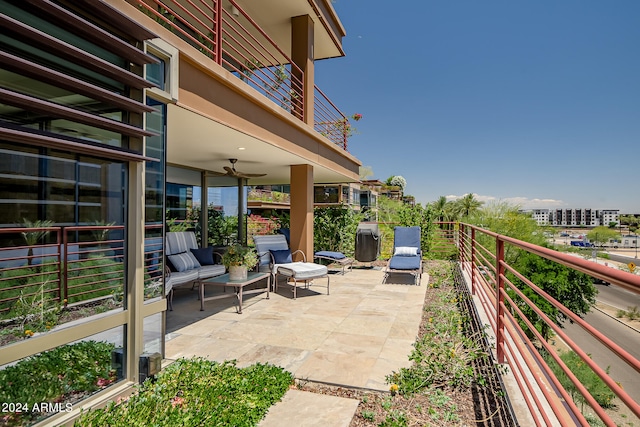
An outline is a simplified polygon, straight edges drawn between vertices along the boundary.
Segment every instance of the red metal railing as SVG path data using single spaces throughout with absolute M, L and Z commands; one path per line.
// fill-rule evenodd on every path
M 228 7 L 222 7 L 222 2 L 217 0 L 207 2 L 203 0 L 127 0 L 149 16 L 252 87 L 300 120 L 304 120 L 304 73 L 259 25 L 233 0 L 229 0 Z M 316 86 L 314 91 L 315 129 L 336 144 L 345 149 L 347 145 L 347 139 L 352 130 L 348 120 L 332 102 Z
M 353 133 L 353 129 L 349 120 L 333 103 L 317 86 L 314 86 L 314 129 L 337 145 L 347 151 L 348 145 L 348 138 Z
M 124 274 L 123 262 L 124 258 L 124 226 L 79 226 L 77 227 L 65 227 L 61 229 L 63 235 L 62 258 L 63 279 L 61 288 L 64 299 L 71 303 L 75 303 L 96 298 L 102 298 L 119 292 L 123 294 Z M 117 238 L 112 235 L 119 234 Z
M 145 225 L 144 253 L 144 286 L 145 292 L 144 299 L 149 300 L 163 295 L 164 287 L 164 249 L 163 224 L 158 224 L 154 225 Z
M 61 286 L 63 282 L 60 267 L 62 263 L 60 248 L 61 240 L 59 227 L 31 227 L 29 228 L 10 228 L 0 229 L 0 240 L 14 242 L 13 245 L 0 246 L 0 317 L 5 317 L 17 301 L 21 300 L 26 304 L 45 304 L 53 300 L 60 300 L 64 298 Z M 49 236 L 47 244 L 33 245 L 34 241 L 40 240 L 45 236 Z
M 125 274 L 124 263 L 125 251 L 124 226 L 74 226 L 72 227 L 12 228 L 0 228 L 0 318 L 11 318 L 13 308 L 20 298 L 25 304 L 40 304 L 47 308 L 53 303 L 64 305 L 75 305 L 112 297 L 118 303 L 122 301 Z M 145 287 L 145 299 L 161 296 L 162 292 L 164 267 L 162 225 L 145 227 L 144 279 Z
M 461 266 L 470 279 L 472 294 L 478 296 L 482 310 L 486 313 L 496 337 L 497 363 L 508 363 L 537 426 L 550 425 L 550 418 L 556 418 L 561 425 L 590 425 L 585 417 L 569 394 L 564 388 L 538 349 L 542 347 L 569 379 L 598 418 L 606 425 L 616 425 L 608 413 L 587 390 L 534 325 L 536 321 L 542 321 L 592 370 L 633 414 L 640 417 L 640 404 L 609 376 L 606 369 L 596 363 L 550 318 L 527 296 L 532 291 L 588 333 L 640 375 L 640 361 L 627 352 L 617 343 L 590 325 L 551 296 L 505 260 L 505 252 L 516 250 L 524 251 L 622 287 L 636 294 L 640 294 L 640 277 L 573 256 L 497 234 L 471 225 L 461 224 L 458 236 Z M 535 321 L 524 313 L 525 309 L 535 312 Z M 535 337 L 536 346 L 528 336 L 523 326 Z M 486 242 L 496 246 L 490 250 Z M 521 283 L 516 287 L 515 279 Z
M 222 8 L 222 1 L 184 0 L 128 0 L 132 4 L 136 5 L 145 13 L 189 43 L 206 55 L 299 119 L 303 118 L 303 73 L 271 38 L 249 15 L 232 0 L 227 8 Z

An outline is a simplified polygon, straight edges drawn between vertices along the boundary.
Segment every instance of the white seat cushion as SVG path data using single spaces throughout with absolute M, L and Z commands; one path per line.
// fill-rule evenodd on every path
M 277 272 L 277 274 L 289 277 L 293 277 L 298 280 L 303 280 L 317 278 L 326 276 L 328 273 L 327 267 L 319 264 L 304 262 L 295 262 L 293 263 L 279 264 L 274 266 Z
M 224 265 L 206 265 L 198 268 L 198 278 L 201 279 L 209 278 L 217 276 L 224 274 L 226 270 Z
M 193 270 L 182 272 L 172 272 L 170 276 L 166 279 L 165 288 L 165 295 L 169 293 L 173 287 L 184 284 L 189 283 L 198 279 L 198 270 Z

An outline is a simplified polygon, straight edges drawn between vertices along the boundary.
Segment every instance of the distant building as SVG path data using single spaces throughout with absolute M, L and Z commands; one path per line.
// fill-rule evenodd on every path
M 550 219 L 550 212 L 552 212 L 548 209 L 535 209 L 528 211 L 524 211 L 526 212 L 530 212 L 533 218 L 538 224 L 539 225 L 549 225 Z
M 533 219 L 540 225 L 565 226 L 575 226 L 594 227 L 603 225 L 608 226 L 611 222 L 619 223 L 619 210 L 599 210 L 583 208 L 572 208 L 570 209 L 535 209 L 525 210 L 522 212 L 530 213 Z

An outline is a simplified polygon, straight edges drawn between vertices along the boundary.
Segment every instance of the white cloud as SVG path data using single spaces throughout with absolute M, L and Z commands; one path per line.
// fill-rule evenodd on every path
M 563 200 L 550 199 L 530 198 L 522 196 L 516 196 L 503 198 L 487 195 L 481 195 L 474 193 L 475 199 L 484 203 L 499 202 L 504 202 L 512 205 L 516 205 L 523 209 L 549 208 L 550 209 L 567 205 Z M 447 195 L 446 198 L 449 201 L 460 199 L 469 193 L 466 193 L 462 195 Z

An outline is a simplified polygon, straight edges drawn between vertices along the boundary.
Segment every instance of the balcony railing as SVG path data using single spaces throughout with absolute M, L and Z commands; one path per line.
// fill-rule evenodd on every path
M 229 0 L 228 8 L 222 7 L 222 2 L 218 0 L 127 0 L 153 19 L 210 58 L 298 119 L 303 120 L 305 116 L 304 105 L 304 73 L 256 22 L 233 0 Z M 315 129 L 336 144 L 345 149 L 350 127 L 346 118 L 334 104 L 316 87 L 314 94 Z
M 640 361 L 623 349 L 621 345 L 589 324 L 543 290 L 540 286 L 505 260 L 505 251 L 523 251 L 587 274 L 595 278 L 618 285 L 635 294 L 640 294 L 640 276 L 494 233 L 471 225 L 461 224 L 459 230 L 451 238 L 458 246 L 462 270 L 471 283 L 472 294 L 477 297 L 480 305 L 477 309 L 486 313 L 496 338 L 496 355 L 498 363 L 506 363 L 514 375 L 535 424 L 539 426 L 553 425 L 551 420 L 556 420 L 562 425 L 589 425 L 588 421 L 578 405 L 556 376 L 549 363 L 556 364 L 571 382 L 583 400 L 591 409 L 593 415 L 609 426 L 616 426 L 607 410 L 588 392 L 586 387 L 560 358 L 555 350 L 535 325 L 541 322 L 570 348 L 590 370 L 603 380 L 606 386 L 632 414 L 640 418 L 640 406 L 637 395 L 632 397 L 617 381 L 636 381 L 632 378 L 612 378 L 605 367 L 599 365 L 570 337 L 532 301 L 531 294 L 553 307 L 585 331 L 612 354 L 607 364 L 619 363 L 630 367 L 636 378 L 640 375 Z
M 349 120 L 331 101 L 316 85 L 314 88 L 314 126 L 315 130 L 330 140 L 335 144 L 347 150 L 348 137 L 354 132 Z
M 4 228 L 0 231 L 0 320 L 11 320 L 17 302 L 21 300 L 23 304 L 38 304 L 42 307 L 79 305 L 111 298 L 118 302 L 122 300 L 125 280 L 124 257 L 125 251 L 123 226 L 76 226 L 78 227 Z M 162 227 L 151 227 L 146 228 L 145 247 L 145 297 L 149 299 L 162 295 L 163 260 Z
M 248 201 L 257 201 L 264 202 L 277 203 L 290 204 L 290 194 L 277 191 L 270 190 L 256 189 L 254 188 L 249 191 L 248 197 Z

